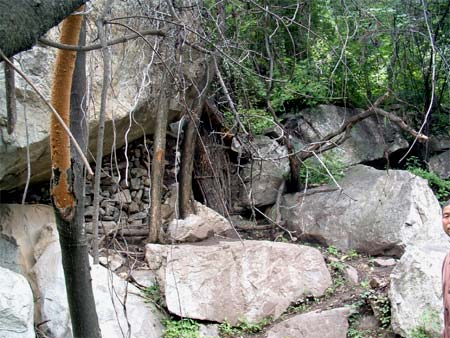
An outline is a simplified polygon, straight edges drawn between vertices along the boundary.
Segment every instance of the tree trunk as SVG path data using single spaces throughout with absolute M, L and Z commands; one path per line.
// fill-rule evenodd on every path
M 186 218 L 189 214 L 193 214 L 194 212 L 192 201 L 192 178 L 195 148 L 197 137 L 198 111 L 201 109 L 197 109 L 192 111 L 185 129 L 182 150 L 180 173 L 179 207 L 180 215 L 182 219 Z
M 179 209 L 181 218 L 185 218 L 190 214 L 194 213 L 192 190 L 192 179 L 194 164 L 195 147 L 198 133 L 197 129 L 203 109 L 216 68 L 214 66 L 215 62 L 213 57 L 206 61 L 206 76 L 205 80 L 193 86 L 195 91 L 190 95 L 195 95 L 196 98 L 192 104 L 190 111 L 189 118 L 185 131 L 182 149 L 182 153 L 180 171 L 179 175 L 180 179 L 180 188 Z M 198 92 L 198 88 L 202 88 L 202 92 Z
M 19 52 L 29 49 L 36 43 L 37 39 L 47 32 L 51 28 L 55 26 L 71 13 L 86 2 L 86 0 L 74 0 L 70 1 L 60 0 L 40 0 L 42 1 L 30 0 L 13 1 L 7 0 L 0 0 L 0 48 L 8 58 Z
M 101 337 L 92 289 L 88 256 L 87 243 L 83 226 L 84 204 L 83 200 L 84 190 L 84 167 L 77 152 L 73 152 L 74 163 L 71 168 L 69 137 L 57 120 L 52 115 L 50 130 L 50 137 L 52 160 L 52 175 L 51 192 L 56 221 L 59 234 L 66 288 L 74 338 L 97 338 Z M 71 125 L 74 135 L 78 136 L 78 142 L 82 142 L 82 147 L 86 150 L 86 140 L 84 136 L 87 129 L 83 119 L 83 110 L 81 104 L 85 90 L 85 57 L 81 54 L 77 61 L 76 75 L 73 80 L 74 86 L 72 92 L 72 78 L 75 66 L 76 52 L 59 50 L 55 62 L 54 79 L 52 87 L 52 103 L 67 125 L 70 124 L 70 101 L 71 90 L 73 99 L 72 112 L 75 117 Z M 69 16 L 63 23 L 60 42 L 70 44 L 78 44 L 82 16 Z
M 158 242 L 161 226 L 161 194 L 164 174 L 165 164 L 166 136 L 167 123 L 168 119 L 169 101 L 168 103 L 169 97 L 166 93 L 165 88 L 169 85 L 166 80 L 166 76 L 164 74 L 162 82 L 163 86 L 159 98 L 158 110 L 156 122 L 153 149 L 153 156 L 151 178 L 151 204 L 150 211 L 149 234 L 148 242 L 153 243 Z

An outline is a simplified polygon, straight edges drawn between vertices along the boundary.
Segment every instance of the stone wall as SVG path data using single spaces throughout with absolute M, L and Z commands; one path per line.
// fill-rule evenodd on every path
M 100 188 L 99 233 L 110 233 L 116 230 L 123 235 L 141 239 L 147 237 L 149 219 L 151 176 L 150 177 L 152 144 L 151 140 L 140 139 L 128 145 L 127 156 L 125 156 L 125 147 L 120 148 L 114 153 L 103 158 Z M 85 204 L 85 215 L 86 227 L 88 234 L 92 233 L 92 222 L 94 210 L 93 204 L 94 194 L 94 178 L 89 176 L 86 183 Z M 169 185 L 174 181 L 173 168 L 174 158 L 173 139 L 167 139 L 168 147 L 166 157 L 166 172 L 163 190 L 163 198 L 167 195 Z M 163 208 L 163 216 L 168 217 L 172 213 L 166 204 Z

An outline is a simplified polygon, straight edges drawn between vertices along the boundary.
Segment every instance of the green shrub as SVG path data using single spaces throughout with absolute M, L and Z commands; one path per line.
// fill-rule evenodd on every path
M 255 334 L 260 332 L 267 326 L 272 322 L 272 318 L 268 317 L 263 319 L 257 323 L 250 323 L 246 321 L 240 321 L 236 326 L 232 326 L 230 323 L 226 322 L 220 324 L 219 328 L 221 335 L 221 337 L 228 338 L 242 337 L 246 334 Z
M 445 180 L 439 177 L 438 175 L 423 168 L 420 161 L 417 157 L 411 156 L 407 161 L 407 170 L 415 175 L 423 178 L 427 180 L 430 187 L 435 194 L 438 200 L 442 203 L 446 201 L 450 195 L 450 179 Z
M 186 319 L 176 320 L 170 319 L 172 320 L 166 320 L 164 324 L 165 324 L 166 328 L 164 331 L 164 338 L 199 338 L 199 325 L 195 321 L 191 319 Z
M 321 160 L 323 164 L 319 162 L 316 158 L 310 158 L 304 161 L 302 166 L 300 170 L 300 178 L 303 183 L 314 184 L 318 185 L 332 183 L 333 180 L 328 172 L 329 171 L 336 181 L 344 176 L 345 165 L 336 153 L 328 152 L 321 155 Z
M 237 112 L 239 113 L 239 117 L 244 126 L 254 135 L 259 135 L 271 127 L 275 125 L 272 115 L 268 112 L 262 109 L 241 109 Z M 228 128 L 230 128 L 234 125 L 235 121 L 235 116 L 230 112 L 225 112 L 225 123 Z
M 163 305 L 163 299 L 161 293 L 160 287 L 158 284 L 154 284 L 144 289 L 143 290 L 143 298 L 144 296 L 146 302 L 150 302 L 154 303 L 158 305 Z

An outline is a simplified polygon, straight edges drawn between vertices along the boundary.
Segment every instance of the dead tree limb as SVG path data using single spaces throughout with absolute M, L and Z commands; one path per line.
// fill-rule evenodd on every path
M 402 129 L 406 131 L 419 139 L 419 140 L 424 141 L 428 140 L 428 137 L 420 133 L 416 132 L 401 119 L 395 115 L 387 112 L 378 107 L 390 96 L 390 92 L 386 92 L 385 94 L 378 98 L 372 106 L 360 113 L 349 118 L 341 127 L 325 136 L 325 137 L 304 149 L 299 152 L 299 154 L 302 161 L 312 156 L 317 152 L 323 152 L 332 149 L 341 144 L 350 137 L 351 129 L 359 122 L 375 114 L 379 114 L 387 118 L 398 125 Z
M 14 68 L 9 65 L 6 61 L 4 64 L 5 86 L 6 98 L 7 122 L 7 131 L 10 135 L 14 130 L 16 122 L 17 116 L 16 102 L 15 85 L 15 75 Z M 11 59 L 12 63 L 14 61 Z
M 52 47 L 65 50 L 80 51 L 91 51 L 101 49 L 103 48 L 101 43 L 85 46 L 79 46 L 63 44 L 41 37 L 39 41 L 41 44 Z M 162 30 L 145 30 L 140 32 L 127 35 L 126 36 L 113 39 L 106 42 L 106 46 L 110 46 L 122 43 L 138 38 L 142 36 L 151 35 L 163 37 L 166 35 L 166 32 Z
M 169 95 L 165 92 L 169 85 L 167 76 L 164 72 L 161 84 L 161 88 L 158 100 L 158 109 L 157 113 L 153 147 L 153 157 L 151 175 L 151 189 L 150 193 L 151 197 L 150 216 L 149 228 L 148 235 L 149 235 L 148 240 L 150 243 L 154 243 L 158 241 L 161 227 L 161 196 L 164 172 L 165 165 L 166 135 L 168 117 L 169 105 Z

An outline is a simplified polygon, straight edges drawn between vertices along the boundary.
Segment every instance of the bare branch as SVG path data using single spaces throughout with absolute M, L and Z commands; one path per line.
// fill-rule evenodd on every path
M 44 45 L 60 49 L 76 51 L 85 51 L 83 52 L 97 50 L 102 48 L 102 44 L 100 43 L 95 44 L 86 46 L 78 46 L 63 44 L 44 38 L 40 38 L 39 42 Z M 130 34 L 122 37 L 113 39 L 106 42 L 106 46 L 110 46 L 122 43 L 141 37 L 149 35 L 164 37 L 166 34 L 166 32 L 162 30 L 144 30 L 144 31 L 137 33 Z
M 94 186 L 94 202 L 93 229 L 94 235 L 92 248 L 93 254 L 93 260 L 94 264 L 99 264 L 98 230 L 99 208 L 100 185 L 103 151 L 103 147 L 105 123 L 107 96 L 107 92 L 110 80 L 111 72 L 111 55 L 107 45 L 104 24 L 104 16 L 111 6 L 113 0 L 109 0 L 106 4 L 104 9 L 103 16 L 96 23 L 102 48 L 103 58 L 103 77 L 100 108 L 99 117 L 99 121 L 97 137 L 97 145 L 96 164 Z

